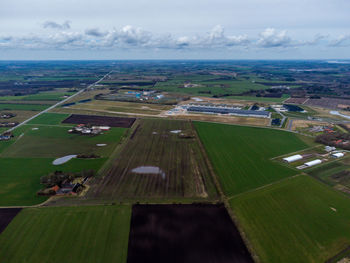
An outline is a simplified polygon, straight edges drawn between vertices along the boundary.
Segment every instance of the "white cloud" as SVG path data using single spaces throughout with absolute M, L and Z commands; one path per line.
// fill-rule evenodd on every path
M 287 37 L 287 32 L 284 30 L 279 32 L 277 31 L 273 28 L 268 28 L 264 30 L 264 31 L 260 33 L 260 37 L 257 42 L 257 45 L 261 47 L 268 48 L 281 47 L 285 47 L 292 46 L 292 40 L 288 35 Z
M 111 30 L 102 30 L 98 28 L 89 28 L 81 32 L 76 32 L 69 30 L 70 26 L 68 20 L 64 23 L 53 26 L 50 21 L 50 26 L 46 26 L 57 29 L 53 33 L 43 34 L 32 34 L 20 36 L 0 36 L 0 48 L 23 49 L 47 49 L 56 50 L 82 49 L 86 50 L 93 49 L 109 50 L 122 49 L 172 49 L 176 50 L 180 49 L 193 50 L 220 50 L 238 48 L 265 49 L 298 48 L 303 46 L 320 45 L 344 45 L 350 42 L 350 35 L 344 35 L 330 42 L 328 35 L 316 35 L 310 40 L 296 40 L 287 35 L 286 30 L 278 31 L 272 28 L 268 28 L 263 31 L 257 36 L 249 36 L 245 34 L 234 35 L 226 33 L 224 27 L 218 25 L 206 33 L 201 35 L 177 36 L 169 34 L 158 35 L 140 28 L 129 25 L 119 28 L 115 28 Z

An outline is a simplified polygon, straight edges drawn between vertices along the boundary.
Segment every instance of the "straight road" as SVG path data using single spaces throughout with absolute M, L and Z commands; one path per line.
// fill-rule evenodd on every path
M 27 123 L 33 119 L 41 115 L 62 104 L 80 94 L 90 88 L 96 85 L 106 78 L 107 76 L 113 72 L 114 71 L 111 71 L 105 75 L 100 79 L 92 84 L 83 89 L 69 97 L 53 105 L 39 113 L 33 116 L 26 120 L 14 127 L 13 127 L 5 132 L 10 132 L 23 125 Z

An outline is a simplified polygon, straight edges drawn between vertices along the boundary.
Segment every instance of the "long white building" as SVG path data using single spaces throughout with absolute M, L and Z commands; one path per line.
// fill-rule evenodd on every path
M 290 163 L 303 159 L 303 156 L 299 154 L 297 155 L 295 155 L 284 158 L 283 159 L 285 162 Z

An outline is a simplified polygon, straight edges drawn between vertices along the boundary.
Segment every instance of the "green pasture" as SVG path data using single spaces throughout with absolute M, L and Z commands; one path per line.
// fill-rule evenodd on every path
M 350 245 L 350 199 L 344 195 L 315 180 L 310 177 L 302 175 L 266 187 L 262 189 L 240 195 L 231 199 L 230 204 L 238 220 L 241 227 L 253 248 L 263 263 L 278 263 L 282 262 L 315 263 L 324 262 Z
M 198 132 L 200 138 L 204 145 L 225 193 L 230 196 L 244 192 L 296 174 L 296 171 L 280 164 L 270 160 L 270 158 L 304 149 L 308 146 L 295 134 L 283 131 L 271 129 L 247 127 L 219 124 L 199 122 L 195 122 L 195 126 Z
M 69 117 L 69 114 L 48 113 L 47 113 L 44 113 L 27 123 L 30 124 L 37 124 L 52 125 L 56 125 L 61 124 L 62 121 L 68 117 Z
M 56 158 L 72 154 L 94 154 L 103 157 L 107 157 L 113 150 L 118 143 L 124 133 L 125 129 L 123 128 L 114 128 L 101 134 L 96 136 L 75 134 L 67 133 L 70 127 L 37 125 L 25 125 L 25 130 L 21 136 L 22 137 L 15 137 L 12 142 L 8 142 L 10 146 L 6 147 L 0 155 L 2 157 L 36 157 L 45 158 L 49 157 Z M 102 147 L 97 146 L 96 144 L 107 144 L 106 146 Z M 2 143 L 0 142 L 0 148 Z
M 127 258 L 129 230 L 130 228 L 131 206 L 123 206 L 76 207 L 40 208 L 30 208 L 22 210 L 14 219 L 0 236 L 0 261 L 10 263 L 21 262 L 32 263 L 43 262 L 58 263 L 65 262 L 88 263 L 101 263 L 108 262 L 125 263 Z

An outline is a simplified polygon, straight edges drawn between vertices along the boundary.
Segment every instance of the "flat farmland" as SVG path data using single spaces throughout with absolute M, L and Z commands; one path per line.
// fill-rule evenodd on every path
M 0 110 L 4 110 L 8 111 L 9 110 L 17 110 L 34 111 L 42 111 L 49 107 L 51 105 L 34 104 L 30 104 L 16 103 L 0 103 Z
M 29 122 L 27 123 L 30 124 L 36 124 L 53 125 L 57 125 L 61 124 L 62 121 L 69 117 L 69 115 L 67 114 L 49 113 L 45 113 L 43 114 L 42 114 L 37 117 Z
M 350 202 L 349 198 L 308 176 L 301 175 L 266 187 L 262 189 L 240 195 L 231 199 L 230 204 L 242 228 L 253 248 L 263 263 L 284 262 L 314 263 L 323 262 L 334 256 L 349 246 L 350 240 Z
M 2 157 L 10 157 L 14 158 L 23 157 L 37 157 L 44 158 L 51 157 L 56 158 L 72 154 L 93 154 L 103 157 L 107 157 L 114 149 L 119 142 L 125 131 L 123 128 L 113 128 L 103 134 L 95 136 L 68 133 L 69 126 L 45 125 L 34 124 L 32 125 L 26 125 L 22 126 L 24 131 L 17 137 L 14 138 L 15 142 L 5 149 L 0 155 Z M 46 119 L 45 114 L 44 116 L 37 121 L 40 122 L 47 122 L 55 121 L 55 119 Z M 98 147 L 97 144 L 107 144 L 103 147 Z M 35 118 L 32 122 L 37 122 Z
M 130 128 L 134 122 L 136 118 L 118 117 L 101 116 L 93 115 L 85 115 L 73 114 L 67 118 L 61 123 L 80 124 L 102 125 L 107 125 L 113 127 Z
M 40 183 L 40 177 L 48 174 L 57 170 L 69 172 L 80 172 L 84 170 L 93 170 L 98 171 L 106 160 L 106 158 L 92 159 L 74 159 L 64 164 L 56 166 L 52 164 L 54 158 L 0 158 L 0 206 L 10 206 L 33 205 L 41 203 L 48 199 L 44 196 L 39 196 L 35 193 L 43 187 Z
M 128 263 L 137 263 L 141 262 L 146 263 L 193 263 L 197 262 L 206 263 L 225 263 L 229 262 L 246 263 L 254 263 L 239 233 L 223 205 L 134 205 L 132 211 L 131 228 L 130 232 L 128 256 Z
M 100 263 L 109 262 L 126 263 L 131 211 L 131 206 L 100 206 L 98 207 L 71 207 L 49 208 L 31 208 L 22 210 L 8 226 L 0 236 L 0 261 L 9 263 L 20 262 L 34 263 L 41 262 L 59 263 L 63 262 L 92 263 Z
M 296 171 L 279 164 L 271 161 L 270 158 L 291 152 L 294 152 L 308 147 L 297 135 L 283 131 L 263 128 L 259 128 L 236 126 L 230 125 L 195 122 L 195 126 L 198 132 L 200 138 L 204 145 L 225 193 L 230 196 L 254 189 L 281 179 L 295 175 Z
M 120 198 L 151 198 L 180 197 L 197 198 L 216 197 L 216 189 L 214 185 L 206 162 L 190 122 L 186 121 L 176 121 L 145 119 L 139 121 L 138 125 L 133 131 L 127 144 L 113 162 L 103 178 L 92 187 L 87 196 L 98 198 L 113 199 Z

